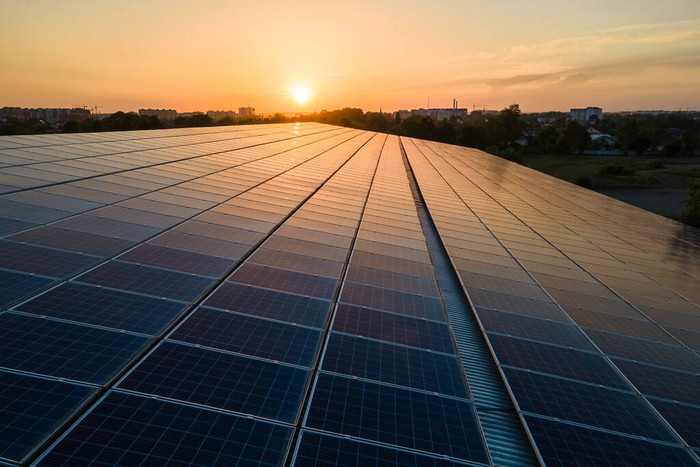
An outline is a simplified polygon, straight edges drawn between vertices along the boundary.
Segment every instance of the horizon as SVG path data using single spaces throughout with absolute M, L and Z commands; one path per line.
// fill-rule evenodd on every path
M 212 0 L 174 3 L 158 0 L 124 5 L 114 1 L 92 2 L 41 0 L 29 3 L 11 0 L 0 3 L 0 63 L 7 72 L 0 77 L 0 101 L 18 107 L 99 107 L 97 114 L 137 108 L 207 109 L 212 110 L 251 106 L 260 114 L 309 112 L 354 107 L 368 111 L 450 107 L 455 98 L 462 108 L 499 110 L 517 102 L 525 113 L 556 111 L 566 112 L 571 108 L 598 106 L 606 112 L 630 112 L 643 109 L 673 111 L 700 108 L 697 78 L 700 71 L 700 5 L 696 1 L 674 0 L 663 5 L 647 0 L 562 5 L 548 0 L 534 8 L 522 1 L 507 5 L 509 15 L 503 15 L 504 4 L 446 1 L 428 7 L 419 2 L 337 2 L 329 5 L 313 1 L 284 4 L 272 1 L 254 5 Z

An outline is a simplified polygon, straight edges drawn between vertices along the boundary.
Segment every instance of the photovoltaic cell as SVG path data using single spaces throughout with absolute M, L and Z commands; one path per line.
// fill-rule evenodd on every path
M 82 282 L 106 286 L 113 288 L 177 300 L 190 301 L 195 299 L 211 285 L 212 279 L 184 273 L 118 261 L 110 261 L 76 279 Z
M 167 247 L 149 244 L 143 244 L 119 257 L 120 260 L 178 271 L 181 272 L 217 278 L 224 274 L 235 262 L 234 260 Z
M 114 331 L 6 312 L 0 315 L 0 367 L 98 384 L 106 383 L 115 373 L 134 357 L 147 341 L 147 338 Z
M 488 333 L 488 337 L 496 355 L 502 365 L 512 366 L 599 384 L 616 388 L 627 389 L 627 386 L 614 370 L 600 355 L 592 353 L 497 335 Z
M 294 323 L 320 328 L 326 320 L 331 302 L 323 300 L 248 286 L 230 282 L 221 285 L 204 303 L 205 305 L 225 310 L 234 311 Z
M 466 460 L 487 463 L 487 454 L 470 404 L 465 401 L 437 396 L 383 385 L 319 373 L 305 424 L 308 427 L 341 434 Z
M 310 256 L 272 250 L 265 248 L 258 248 L 248 260 L 251 263 L 262 264 L 279 268 L 337 279 L 340 277 L 344 264 L 337 261 L 331 261 Z
M 322 370 L 352 376 L 458 397 L 468 398 L 458 361 L 454 356 L 431 352 L 334 333 L 331 332 L 323 360 Z
M 522 411 L 634 435 L 675 443 L 675 439 L 662 423 L 643 402 L 639 396 L 631 392 L 613 390 L 603 387 L 566 380 L 523 371 L 504 368 L 505 375 Z
M 692 465 L 696 462 L 679 446 L 665 444 L 619 435 L 537 417 L 525 416 L 526 422 L 533 436 L 538 449 L 546 465 L 617 465 L 621 466 L 636 465 Z
M 100 261 L 99 257 L 87 255 L 8 241 L 0 240 L 0 268 L 4 268 L 29 273 L 53 277 L 62 278 L 78 272 Z
M 230 414 L 115 391 L 111 391 L 101 402 L 38 461 L 38 465 L 52 466 L 68 463 L 100 465 L 197 465 L 201 466 L 218 465 L 255 465 L 278 466 L 284 458 L 292 431 L 291 427 L 249 419 Z
M 455 349 L 449 327 L 445 324 L 374 310 L 339 303 L 336 310 L 333 325 L 333 329 L 340 332 L 373 338 L 445 353 L 454 353 Z
M 231 277 L 230 281 L 245 284 L 273 289 L 283 292 L 287 292 L 324 299 L 331 299 L 335 290 L 338 280 L 276 268 L 252 264 L 248 263 L 239 268 Z
M 0 370 L 0 435 L 0 457 L 18 462 L 47 437 L 82 404 L 95 389 L 94 387 L 7 372 Z
M 394 273 L 380 269 L 372 268 L 356 265 L 351 265 L 348 269 L 347 280 L 366 284 L 370 284 L 400 291 L 414 293 L 439 298 L 439 291 L 434 279 L 411 275 Z
M 330 467 L 339 466 L 383 466 L 394 465 L 436 467 L 449 467 L 463 465 L 469 465 L 463 463 L 442 458 L 432 457 L 415 452 L 392 448 L 345 438 L 303 430 L 295 460 L 294 466 L 302 466 L 309 465 Z
M 186 308 L 187 304 L 159 298 L 151 297 L 76 283 L 67 282 L 17 307 L 20 311 L 57 318 L 153 335 L 157 334 L 180 313 Z
M 118 384 L 118 388 L 156 395 L 191 403 L 288 422 L 292 422 L 296 419 L 308 374 L 307 370 L 226 353 L 169 342 L 163 342 Z
M 662 416 L 666 419 L 691 447 L 696 449 L 700 448 L 700 425 L 698 421 L 700 418 L 700 406 L 695 406 L 649 398 L 649 400 Z
M 689 350 L 677 345 L 661 344 L 661 343 L 594 330 L 590 330 L 586 332 L 601 350 L 608 355 L 629 359 L 691 372 L 700 373 L 700 358 Z
M 30 274 L 0 270 L 0 307 L 3 307 L 19 299 L 39 290 L 55 281 L 49 278 L 35 276 Z
M 50 226 L 42 226 L 42 227 L 16 234 L 7 238 L 19 242 L 24 242 L 37 245 L 55 248 L 92 255 L 104 257 L 115 254 L 133 245 L 133 242 L 128 240 L 63 228 L 59 228 Z
M 4 236 L 30 228 L 37 224 L 31 222 L 27 222 L 22 220 L 5 217 L 0 217 L 0 236 Z
M 320 335 L 319 330 L 276 322 L 249 316 L 202 307 L 189 316 L 169 337 L 170 339 L 273 360 L 304 366 L 310 366 L 317 352 Z
M 237 260 L 242 256 L 251 248 L 250 245 L 185 233 L 173 231 L 167 231 L 148 241 L 151 244 L 161 245 L 211 256 L 217 256 Z
M 477 313 L 485 331 L 506 334 L 535 340 L 593 351 L 594 347 L 578 329 L 575 325 L 571 324 L 527 317 L 511 313 L 479 308 Z
M 677 371 L 630 361 L 613 358 L 613 363 L 617 366 L 639 391 L 644 394 L 691 404 L 700 405 L 700 394 L 697 389 L 700 385 L 700 374 Z
M 379 254 L 375 254 L 357 250 L 352 253 L 351 263 L 399 273 L 431 278 L 434 277 L 431 265 L 426 263 L 422 263 Z
M 339 301 L 345 303 L 398 313 L 409 316 L 429 319 L 444 322 L 446 319 L 442 304 L 439 299 L 401 292 L 349 282 L 344 282 Z

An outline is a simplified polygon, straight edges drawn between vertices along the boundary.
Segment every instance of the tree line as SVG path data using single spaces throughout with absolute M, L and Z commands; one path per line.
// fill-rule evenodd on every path
M 267 117 L 253 116 L 242 119 L 225 118 L 215 121 L 205 113 L 178 117 L 172 121 L 163 122 L 155 116 L 141 116 L 135 113 L 117 112 L 106 118 L 64 122 L 58 130 L 65 133 L 156 129 L 178 127 L 204 127 L 218 125 L 281 123 L 310 121 L 412 137 L 477 148 L 519 162 L 530 154 L 572 154 L 595 148 L 588 129 L 613 136 L 617 147 L 623 154 L 641 154 L 660 151 L 667 156 L 690 156 L 700 149 L 700 121 L 695 113 L 666 113 L 658 115 L 622 115 L 608 114 L 586 126 L 567 118 L 567 114 L 559 113 L 557 118 L 545 124 L 538 121 L 538 114 L 522 114 L 518 104 L 513 104 L 496 113 L 467 118 L 465 122 L 455 118 L 437 121 L 427 116 L 413 115 L 402 119 L 397 112 L 394 116 L 377 112 L 365 112 L 359 108 L 346 108 L 297 116 L 288 116 L 278 113 Z M 7 119 L 0 125 L 0 134 L 22 134 L 55 132 L 53 127 L 43 121 Z

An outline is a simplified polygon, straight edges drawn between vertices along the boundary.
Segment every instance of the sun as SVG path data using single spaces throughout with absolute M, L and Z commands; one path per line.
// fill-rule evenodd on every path
M 301 105 L 306 104 L 310 100 L 312 93 L 310 88 L 308 85 L 298 84 L 291 88 L 291 96 L 295 102 Z

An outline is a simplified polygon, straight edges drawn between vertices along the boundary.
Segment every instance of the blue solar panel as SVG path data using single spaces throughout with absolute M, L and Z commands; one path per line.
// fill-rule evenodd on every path
M 235 262 L 234 260 L 177 249 L 163 246 L 148 244 L 143 244 L 119 257 L 119 259 L 125 261 L 159 267 L 191 274 L 195 274 L 212 277 L 219 277 L 225 273 Z
M 691 351 L 678 345 L 662 344 L 658 342 L 596 330 L 588 330 L 587 333 L 596 344 L 605 354 L 660 366 L 666 366 L 674 369 L 692 372 L 700 372 L 700 359 Z
M 308 374 L 307 370 L 191 346 L 167 342 L 163 342 L 118 384 L 120 388 L 203 405 L 292 423 L 297 417 Z
M 674 443 L 675 439 L 662 423 L 643 402 L 641 397 L 631 392 L 613 390 L 595 385 L 586 384 L 532 373 L 504 368 L 505 375 L 522 411 L 533 413 L 592 426 Z
M 649 400 L 662 416 L 666 419 L 691 447 L 700 449 L 700 423 L 697 422 L 700 420 L 700 406 L 693 406 L 675 402 L 663 401 L 651 398 Z
M 5 217 L 0 217 L 0 236 L 4 236 L 30 228 L 37 224 L 31 222 L 27 222 L 22 220 Z
M 359 335 L 416 347 L 447 353 L 455 353 L 453 339 L 449 327 L 445 324 L 374 310 L 343 304 L 339 304 L 334 317 L 333 329 L 345 333 Z
M 439 299 L 385 289 L 378 287 L 372 287 L 357 283 L 345 282 L 341 291 L 340 302 L 403 314 L 409 316 L 446 322 L 445 312 Z
M 348 435 L 389 444 L 452 457 L 484 463 L 488 462 L 486 451 L 471 405 L 466 401 L 397 388 L 389 386 L 324 374 L 319 374 L 308 412 L 305 426 L 343 435 Z
M 657 466 L 675 466 L 694 465 L 695 462 L 686 451 L 679 446 L 665 444 L 619 435 L 537 417 L 526 416 L 526 421 L 545 464 L 578 466 L 582 465 Z
M 628 387 L 621 378 L 605 360 L 601 355 L 555 346 L 506 337 L 489 333 L 488 337 L 501 364 L 547 373 L 618 388 L 627 389 Z
M 700 405 L 700 374 L 676 371 L 669 369 L 613 358 L 613 362 L 641 393 L 649 395 L 696 405 Z
M 298 466 L 310 465 L 331 467 L 336 466 L 387 466 L 392 465 L 401 466 L 449 467 L 463 465 L 473 465 L 417 453 L 330 435 L 303 430 L 301 436 L 293 465 Z
M 7 305 L 17 300 L 41 289 L 55 280 L 17 272 L 6 271 L 0 270 L 0 307 Z
M 266 422 L 258 421 L 229 414 L 115 391 L 111 392 L 38 461 L 38 465 L 50 466 L 67 464 L 86 465 L 197 465 L 201 466 L 220 465 L 255 465 L 276 466 L 282 464 L 293 428 Z
M 199 308 L 184 321 L 169 337 L 171 339 L 264 358 L 305 366 L 310 366 L 314 360 L 320 339 L 320 332 L 315 329 L 275 322 L 235 313 L 206 308 Z
M 25 457 L 41 442 L 45 439 L 85 401 L 96 388 L 82 385 L 0 371 L 0 457 L 19 462 Z
M 63 278 L 86 269 L 87 267 L 100 261 L 99 257 L 64 251 L 8 241 L 0 240 L 0 268 L 8 269 L 52 277 Z
M 464 398 L 468 397 L 460 367 L 455 356 L 442 354 L 334 333 L 331 332 L 323 359 L 322 370 L 388 383 Z
M 136 355 L 148 339 L 143 337 L 120 332 L 67 323 L 53 320 L 6 312 L 0 315 L 0 367 L 30 372 L 99 384 L 105 383 L 121 368 Z
M 8 237 L 12 240 L 77 252 L 99 256 L 103 257 L 113 255 L 133 245 L 133 242 L 103 235 L 97 235 L 80 231 L 54 227 L 47 225 Z
M 204 303 L 205 305 L 221 309 L 239 312 L 318 328 L 322 327 L 327 317 L 330 307 L 330 302 L 323 300 L 291 294 L 283 293 L 265 289 L 228 282 L 221 285 Z
M 504 312 L 486 309 L 478 309 L 477 313 L 485 330 L 505 334 L 556 344 L 573 347 L 580 349 L 593 351 L 594 347 L 581 331 L 572 323 L 555 322 Z
M 153 335 L 159 334 L 188 304 L 159 298 L 151 297 L 76 283 L 67 282 L 21 305 L 17 309 L 24 312 L 119 329 Z
M 96 284 L 129 291 L 137 292 L 160 297 L 171 298 L 177 300 L 192 301 L 206 290 L 213 280 L 208 278 L 146 266 L 141 266 L 125 262 L 111 261 L 81 276 L 77 280 L 82 282 Z
M 236 271 L 231 278 L 232 282 L 264 287 L 283 292 L 287 292 L 324 299 L 329 299 L 333 296 L 337 283 L 336 279 L 324 277 L 255 264 L 244 264 L 241 268 Z

